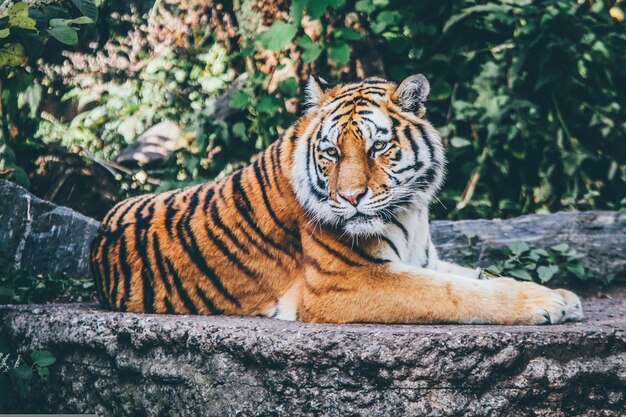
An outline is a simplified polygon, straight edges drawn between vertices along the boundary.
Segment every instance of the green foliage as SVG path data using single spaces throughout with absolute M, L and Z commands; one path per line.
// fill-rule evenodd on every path
M 10 400 L 26 400 L 31 392 L 31 382 L 35 373 L 39 378 L 47 378 L 50 372 L 49 367 L 55 363 L 56 359 L 52 353 L 44 350 L 34 351 L 30 354 L 28 359 L 16 354 L 10 353 L 9 347 L 1 337 L 0 340 L 0 406 L 2 406 Z
M 16 160 L 16 152 L 20 153 L 36 145 L 32 140 L 38 129 L 40 118 L 38 110 L 42 101 L 43 89 L 31 65 L 45 54 L 48 59 L 59 54 L 64 47 L 78 44 L 78 30 L 80 26 L 93 24 L 97 16 L 97 10 L 94 0 L 72 0 L 77 9 L 62 1 L 54 2 L 59 4 L 52 5 L 47 2 L 14 2 L 6 0 L 0 7 L 0 178 L 9 178 L 23 186 L 29 186 L 27 173 Z M 66 44 L 60 48 L 53 40 Z
M 575 250 L 570 248 L 568 244 L 562 243 L 545 249 L 541 248 L 532 249 L 524 242 L 514 242 L 501 252 L 503 259 L 487 268 L 487 272 L 500 276 L 508 276 L 527 281 L 535 281 L 540 283 L 573 284 L 585 281 L 589 278 L 589 272 L 583 267 L 582 260 L 584 255 Z
M 93 280 L 90 278 L 72 278 L 52 277 L 45 275 L 38 275 L 34 276 L 20 272 L 16 272 L 6 267 L 0 268 L 0 304 L 41 303 L 56 301 L 91 301 L 95 299 L 95 289 Z
M 26 178 L 19 170 L 23 144 L 60 143 L 91 158 L 107 162 L 153 124 L 170 118 L 185 128 L 184 142 L 162 166 L 117 172 L 123 196 L 210 180 L 233 171 L 275 140 L 298 117 L 304 79 L 312 72 L 333 83 L 370 75 L 382 75 L 396 82 L 419 71 L 431 79 L 432 91 L 426 110 L 448 146 L 449 175 L 432 215 L 441 218 L 507 217 L 520 214 L 575 209 L 626 209 L 626 103 L 620 89 L 626 82 L 626 30 L 621 3 L 606 1 L 572 3 L 564 0 L 517 1 L 501 0 L 432 3 L 397 0 L 320 1 L 304 0 L 266 4 L 246 0 L 216 7 L 210 1 L 168 0 L 156 2 L 109 3 L 104 21 L 100 22 L 98 47 L 71 54 L 65 67 L 50 65 L 41 80 L 69 106 L 77 106 L 78 114 L 66 119 L 60 114 L 46 114 L 44 122 L 19 119 L 19 136 L 13 141 L 12 176 Z M 84 8 L 84 1 L 74 0 L 71 10 L 84 16 L 56 16 L 51 20 L 32 15 L 39 33 L 56 30 L 57 24 L 73 29 L 96 18 L 97 9 Z M 15 45 L 14 33 L 6 21 L 0 21 L 0 39 Z M 72 43 L 74 38 L 66 28 L 58 36 Z M 33 32 L 23 27 L 21 35 Z

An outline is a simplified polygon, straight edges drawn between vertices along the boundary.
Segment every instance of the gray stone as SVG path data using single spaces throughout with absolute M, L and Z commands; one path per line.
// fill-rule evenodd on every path
M 122 149 L 115 159 L 115 162 L 129 166 L 150 167 L 157 166 L 163 162 L 171 153 L 181 147 L 183 141 L 181 128 L 174 122 L 168 120 L 158 123 L 147 130 L 138 137 L 134 143 Z
M 61 207 L 35 197 L 24 189 L 8 181 L 0 180 L 0 266 L 8 266 L 14 269 L 34 274 L 45 274 L 74 277 L 85 277 L 90 275 L 88 260 L 89 246 L 98 226 L 98 222 L 65 207 Z
M 488 266 L 501 257 L 498 253 L 498 249 L 504 248 L 514 241 L 523 241 L 536 248 L 545 248 L 562 243 L 567 243 L 571 247 L 584 254 L 583 263 L 591 274 L 591 279 L 602 282 L 612 278 L 621 281 L 626 280 L 626 212 L 591 211 L 587 212 L 561 212 L 553 214 L 541 214 L 527 215 L 505 220 L 485 220 L 439 221 L 432 222 L 433 240 L 442 259 L 449 259 L 465 265 Z
M 14 403 L 7 412 L 94 413 L 105 416 L 375 416 L 459 415 L 470 416 L 528 415 L 596 415 L 617 416 L 626 409 L 626 300 L 619 298 L 583 302 L 587 318 L 581 323 L 547 326 L 381 325 L 341 325 L 307 324 L 259 318 L 146 315 L 100 311 L 96 305 L 0 306 L 0 335 L 23 354 L 36 349 L 49 349 L 58 359 L 46 381 L 35 378 L 33 393 L 28 402 Z

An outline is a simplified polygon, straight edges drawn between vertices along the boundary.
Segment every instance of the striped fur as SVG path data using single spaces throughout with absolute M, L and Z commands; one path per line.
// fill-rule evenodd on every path
M 445 161 L 441 141 L 435 129 L 424 119 L 424 103 L 429 89 L 427 79 L 417 74 L 398 85 L 376 78 L 324 90 L 314 79 L 307 85 L 309 109 L 289 130 L 249 166 L 219 181 L 154 195 L 141 196 L 121 202 L 106 216 L 92 245 L 91 262 L 101 303 L 112 310 L 155 313 L 265 315 L 282 319 L 331 322 L 553 323 L 581 317 L 580 302 L 574 294 L 508 279 L 478 280 L 478 271 L 439 260 L 429 235 L 428 206 L 443 180 Z

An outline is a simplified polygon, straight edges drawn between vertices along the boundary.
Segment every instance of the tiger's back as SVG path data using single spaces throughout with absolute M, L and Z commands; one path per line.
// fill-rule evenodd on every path
M 110 309 L 122 311 L 189 314 L 270 314 L 301 265 L 300 239 L 293 215 L 300 208 L 286 205 L 285 193 L 291 193 L 291 185 L 280 174 L 288 164 L 282 159 L 279 147 L 285 145 L 278 141 L 248 167 L 219 182 L 193 186 L 163 193 L 136 197 L 120 202 L 106 216 L 92 245 L 91 262 L 101 303 Z

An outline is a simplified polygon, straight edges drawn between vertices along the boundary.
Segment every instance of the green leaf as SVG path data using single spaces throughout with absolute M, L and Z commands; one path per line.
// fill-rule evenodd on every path
M 28 380 L 32 378 L 32 371 L 30 367 L 23 363 L 21 363 L 17 368 L 13 368 L 12 370 L 13 374 L 17 379 L 22 380 Z
M 280 82 L 279 87 L 282 92 L 287 96 L 289 97 L 293 97 L 297 92 L 298 87 L 298 83 L 295 77 L 289 77 L 284 80 Z
M 542 283 L 543 283 L 547 282 L 551 280 L 555 274 L 559 272 L 559 268 L 556 266 L 552 265 L 550 266 L 541 266 L 537 268 L 537 271 L 538 277 Z
M 513 7 L 506 5 L 500 5 L 491 3 L 487 4 L 479 5 L 468 7 L 462 10 L 462 12 L 450 18 L 445 24 L 443 28 L 443 32 L 446 32 L 453 26 L 470 15 L 478 13 L 490 13 L 501 12 L 505 13 L 511 10 Z
M 338 66 L 342 66 L 349 62 L 350 58 L 351 51 L 349 45 L 344 42 L 339 41 L 335 41 L 330 43 L 329 50 L 329 56 L 332 61 Z
M 566 243 L 560 243 L 562 244 L 555 245 L 551 247 L 551 249 L 558 252 L 563 253 L 567 252 L 569 249 L 569 245 Z
M 26 3 L 19 2 L 14 4 L 11 7 L 8 12 L 9 22 L 9 26 L 14 27 L 30 30 L 36 30 L 36 21 L 29 17 L 28 13 L 29 7 Z
M 582 280 L 586 280 L 586 273 L 585 269 L 582 264 L 578 263 L 577 264 L 571 265 L 566 265 L 565 268 L 570 272 L 575 275 L 578 279 Z
M 521 268 L 516 268 L 508 271 L 509 272 L 507 273 L 516 278 L 528 281 L 532 281 L 532 277 L 529 272 L 525 269 Z
M 453 137 L 450 141 L 450 143 L 453 147 L 458 148 L 464 147 L 470 145 L 471 145 L 471 141 L 468 140 L 464 138 L 458 137 Z
M 0 287 L 0 304 L 9 304 L 13 302 L 15 294 L 14 293 L 12 289 L 4 287 Z
M 293 0 L 291 6 L 289 14 L 289 19 L 290 23 L 295 23 L 293 24 L 299 25 L 302 19 L 304 9 L 306 5 L 307 1 L 305 0 Z
M 367 14 L 371 14 L 372 12 L 376 10 L 376 7 L 371 0 L 358 0 L 355 5 L 355 10 L 359 12 L 363 12 Z
M 341 28 L 336 28 L 333 32 L 335 39 L 340 39 L 344 40 L 353 41 L 359 40 L 362 38 L 362 34 L 353 29 L 345 27 Z
M 250 98 L 248 94 L 244 92 L 240 91 L 237 91 L 232 98 L 229 103 L 229 107 L 232 108 L 238 108 L 238 109 L 246 107 L 248 103 Z
M 287 23 L 277 19 L 270 27 L 270 28 L 259 35 L 260 42 L 268 49 L 272 51 L 280 51 L 292 41 L 297 31 L 296 25 Z
M 93 0 L 71 0 L 73 4 L 77 7 L 84 16 L 86 16 L 95 22 L 98 17 L 98 8 Z
M 9 36 L 10 34 L 10 30 L 9 28 L 5 28 L 0 30 L 0 39 L 3 39 Z
M 49 34 L 60 42 L 69 45 L 76 45 L 78 42 L 78 37 L 76 29 L 75 29 L 70 26 L 57 26 L 47 29 L 47 31 Z
M 95 23 L 92 19 L 86 16 L 82 16 L 74 19 L 60 19 L 58 18 L 49 20 L 50 27 L 67 26 L 73 24 L 79 25 L 90 24 Z
M 13 44 L 7 44 L 1 47 L 0 48 L 0 67 L 15 67 L 20 65 L 26 62 L 26 57 L 24 47 L 20 44 L 11 43 Z
M 271 96 L 263 96 L 257 103 L 256 108 L 259 113 L 265 113 L 271 115 L 275 114 L 279 106 L 279 102 L 275 97 Z
M 55 363 L 56 359 L 51 352 L 47 351 L 35 351 L 30 354 L 30 357 L 34 364 L 40 367 L 46 367 L 51 365 Z
M 314 43 L 310 37 L 306 34 L 300 37 L 296 43 L 303 50 L 302 59 L 304 63 L 309 63 L 314 61 L 318 58 L 322 51 L 322 47 Z
M 246 125 L 242 122 L 238 122 L 233 125 L 232 130 L 233 135 L 237 136 L 238 137 L 244 142 L 248 142 L 249 140 L 247 133 Z
M 34 118 L 38 115 L 37 111 L 41 102 L 42 96 L 42 89 L 41 85 L 37 82 L 33 82 L 23 91 L 18 94 L 18 108 L 22 109 L 27 106 L 29 111 L 30 116 Z
M 307 6 L 307 13 L 309 17 L 313 20 L 319 19 L 324 13 L 329 4 L 329 0 L 309 0 Z
M 517 257 L 526 252 L 529 250 L 529 246 L 524 242 L 520 241 L 518 241 L 511 243 L 508 247 L 512 254 Z

